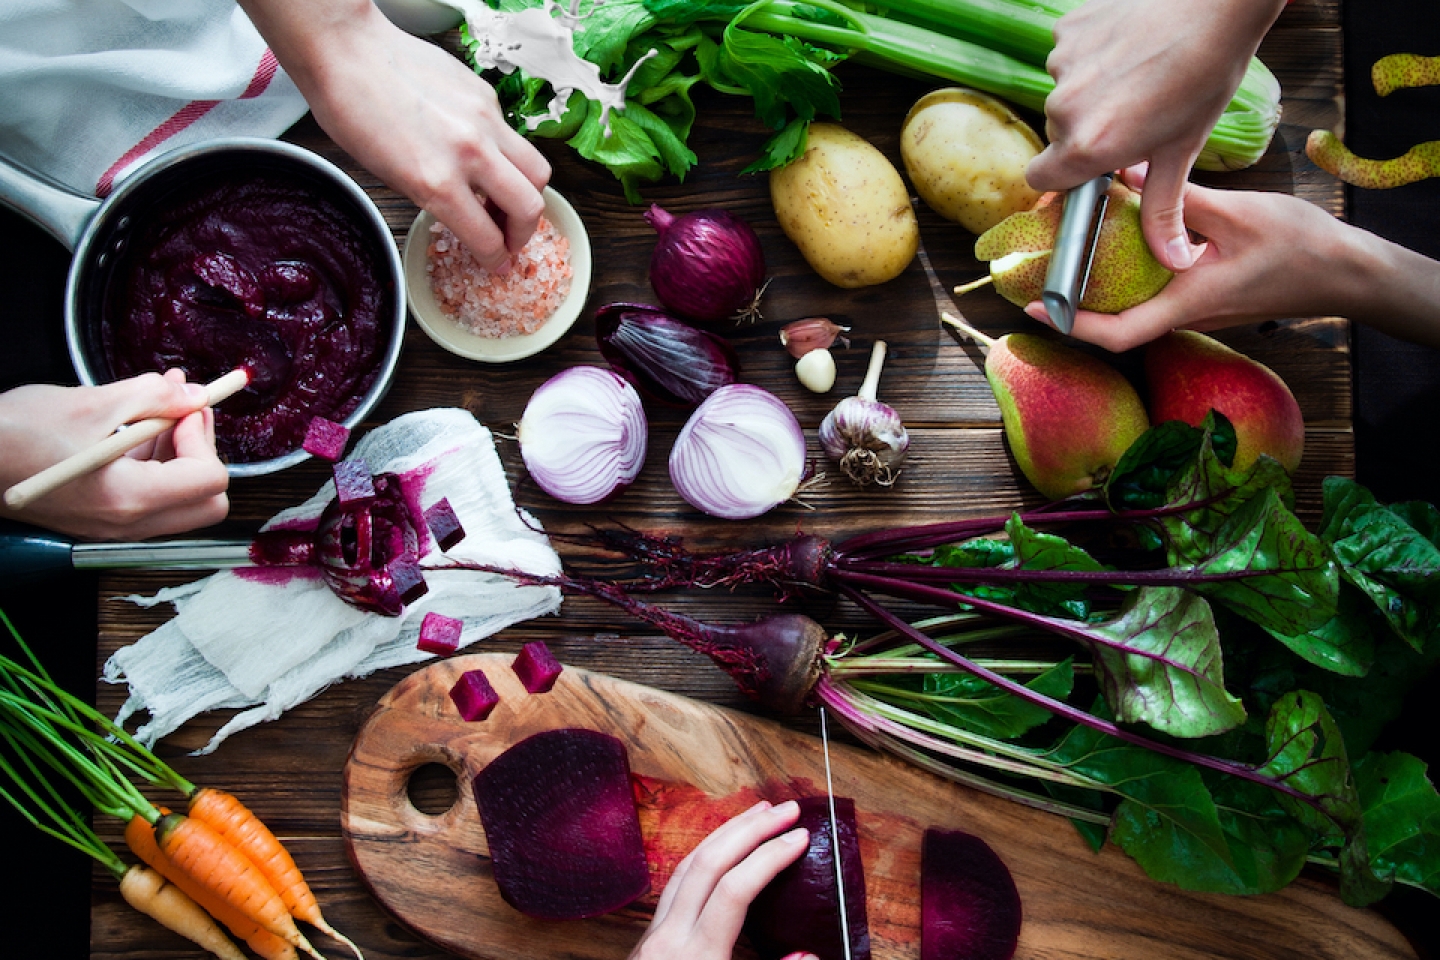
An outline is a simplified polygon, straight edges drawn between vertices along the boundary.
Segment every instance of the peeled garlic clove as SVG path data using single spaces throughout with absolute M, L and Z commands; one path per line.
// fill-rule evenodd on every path
M 813 392 L 822 394 L 831 390 L 835 384 L 837 373 L 836 363 L 830 351 L 824 348 L 809 350 L 796 363 L 795 369 L 798 378 L 805 387 Z

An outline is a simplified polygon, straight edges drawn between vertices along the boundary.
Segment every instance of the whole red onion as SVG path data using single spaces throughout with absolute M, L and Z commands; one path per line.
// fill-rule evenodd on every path
M 748 224 L 723 209 L 709 208 L 676 217 L 655 204 L 643 215 L 659 234 L 650 265 L 650 280 L 659 299 L 673 311 L 698 322 L 714 322 L 726 319 L 753 319 L 759 316 L 758 304 L 764 285 L 766 271 L 763 252 L 757 236 Z

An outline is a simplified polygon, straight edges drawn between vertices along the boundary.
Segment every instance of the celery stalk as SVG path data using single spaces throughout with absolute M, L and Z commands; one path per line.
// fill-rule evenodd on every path
M 928 77 L 974 87 L 1031 110 L 1040 111 L 1055 82 L 1042 67 L 1053 43 L 1053 22 L 1080 0 L 893 0 L 885 5 L 884 16 L 835 0 L 757 0 L 734 17 L 729 26 L 789 36 L 849 54 L 857 62 L 904 75 Z M 1280 86 L 1271 72 L 1258 59 L 1252 59 L 1240 88 L 1214 128 L 1196 165 L 1201 170 L 1239 169 L 1254 164 L 1264 153 L 1279 122 Z

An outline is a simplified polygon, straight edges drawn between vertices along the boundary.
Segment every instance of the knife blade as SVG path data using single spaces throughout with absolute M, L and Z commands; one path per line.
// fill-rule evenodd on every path
M 836 812 L 828 733 L 827 712 L 823 704 L 819 709 L 822 748 L 824 759 L 832 858 L 835 869 L 844 960 L 852 960 L 849 925 L 840 847 L 838 820 Z
M 1042 297 L 1047 313 L 1055 327 L 1063 334 L 1069 335 L 1073 328 L 1076 312 L 1088 280 L 1101 225 L 1108 202 L 1108 190 L 1113 180 L 1113 174 L 1107 173 L 1071 189 L 1064 198 L 1061 218 L 1047 271 Z

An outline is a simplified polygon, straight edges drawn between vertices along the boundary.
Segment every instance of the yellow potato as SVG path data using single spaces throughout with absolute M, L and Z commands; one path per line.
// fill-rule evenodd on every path
M 941 216 L 957 222 L 977 236 L 1013 213 L 1032 208 L 1041 195 L 1025 182 L 1025 167 L 1044 147 L 1035 131 L 1005 104 L 979 91 L 956 87 L 933 91 L 920 99 L 909 111 L 901 131 L 901 156 L 907 172 L 921 198 Z
M 878 149 L 863 138 L 833 123 L 812 123 L 804 156 L 770 174 L 771 198 L 779 224 L 812 267 L 825 279 L 845 289 L 882 283 L 902 273 L 917 253 L 919 241 L 918 226 L 905 184 L 898 171 Z

